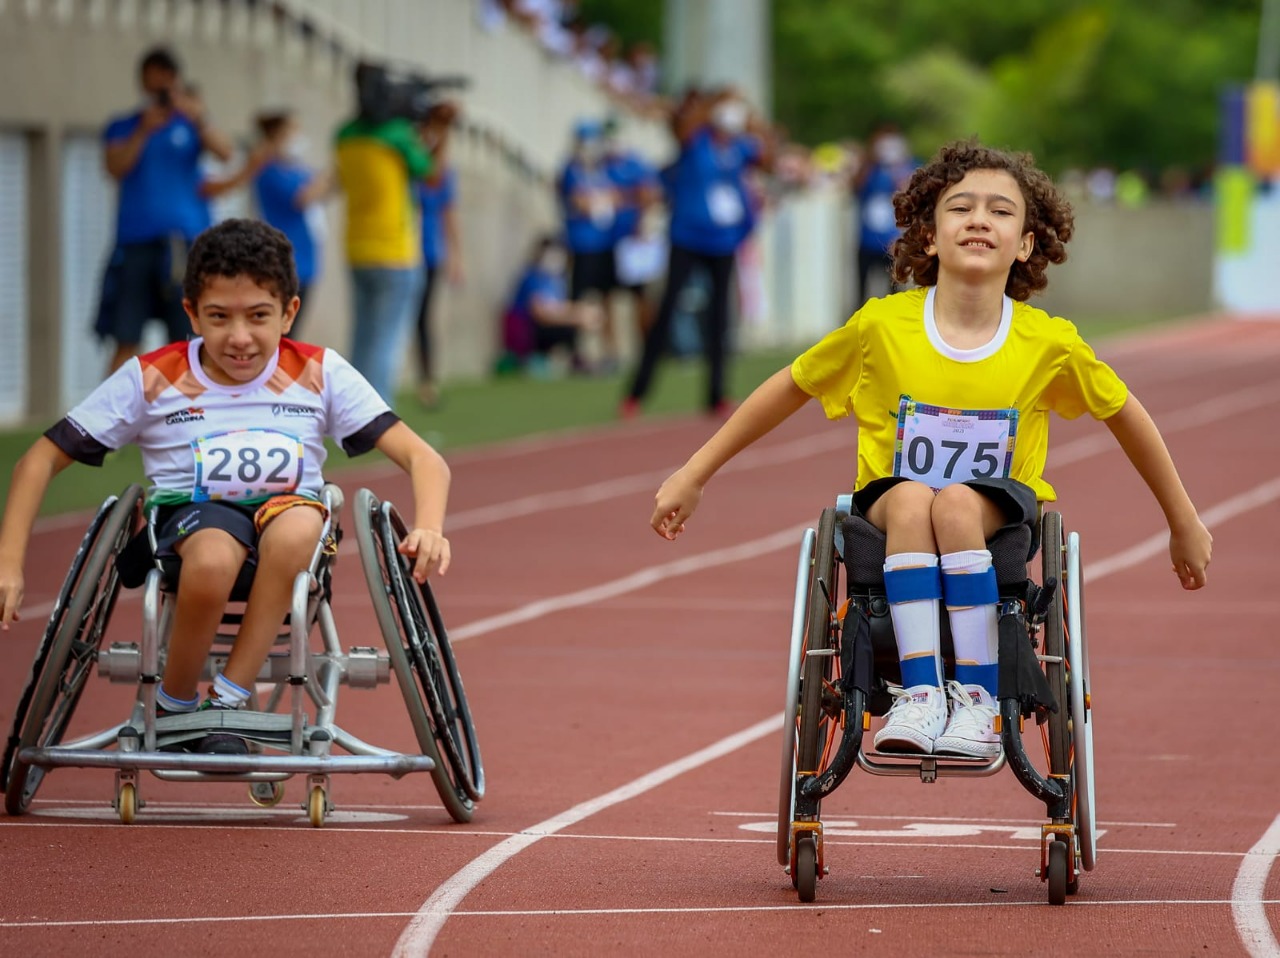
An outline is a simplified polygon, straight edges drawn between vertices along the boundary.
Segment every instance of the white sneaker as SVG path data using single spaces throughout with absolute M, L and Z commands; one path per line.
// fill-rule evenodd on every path
M 934 742 L 934 751 L 938 754 L 949 754 L 980 758 L 992 758 L 1000 753 L 1000 735 L 994 730 L 994 719 L 998 712 L 995 701 L 983 687 L 978 685 L 964 685 L 952 680 L 946 686 L 951 705 L 951 714 L 944 731 Z
M 947 719 L 946 697 L 942 689 L 933 686 L 921 685 L 905 689 L 891 687 L 890 692 L 896 699 L 886 716 L 885 724 L 874 736 L 874 748 L 879 751 L 886 751 L 929 754 L 933 752 L 935 740 L 945 728 Z

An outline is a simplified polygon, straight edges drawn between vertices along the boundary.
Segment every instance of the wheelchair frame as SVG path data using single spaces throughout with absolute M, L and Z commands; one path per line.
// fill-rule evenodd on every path
M 1046 511 L 1041 519 L 1042 587 L 1028 580 L 1025 598 L 1002 595 L 999 611 L 1002 623 L 1014 622 L 1042 667 L 1058 711 L 1036 710 L 1036 722 L 1043 725 L 1048 774 L 1043 774 L 1028 757 L 1023 741 L 1025 709 L 1015 690 L 1006 689 L 1003 669 L 996 726 L 1001 736 L 1001 751 L 992 759 L 866 752 L 862 736 L 870 729 L 872 688 L 866 678 L 874 674 L 874 651 L 868 629 L 845 637 L 846 611 L 856 599 L 839 591 L 845 546 L 839 520 L 850 512 L 851 496 L 845 495 L 822 513 L 817 529 L 807 529 L 802 538 L 795 588 L 785 708 L 776 852 L 802 902 L 815 901 L 817 880 L 827 873 L 822 839 L 821 800 L 840 786 L 855 766 L 875 775 L 918 775 L 923 783 L 935 782 L 939 776 L 990 776 L 1008 765 L 1024 788 L 1045 804 L 1047 823 L 1042 825 L 1038 877 L 1046 882 L 1049 903 L 1059 905 L 1078 890 L 1081 871 L 1094 869 L 1096 858 L 1091 700 L 1085 627 L 1080 541 L 1077 532 L 1064 536 L 1060 513 Z
M 121 584 L 116 559 L 142 525 L 142 489 L 136 484 L 104 502 L 85 534 L 56 601 L 15 715 L 0 771 L 8 814 L 26 813 L 49 768 L 73 766 L 115 769 L 114 807 L 122 823 L 133 823 L 140 808 L 138 773 L 146 770 L 162 781 L 248 781 L 253 803 L 269 808 L 282 801 L 285 781 L 297 774 L 308 777 L 304 809 L 312 826 L 320 827 L 333 807 L 329 797 L 331 774 L 375 772 L 398 778 L 413 772 L 430 771 L 447 811 L 456 822 L 468 822 L 485 789 L 483 767 L 466 697 L 439 610 L 429 586 L 413 583 L 407 561 L 395 550 L 405 527 L 394 507 L 361 488 L 355 502 L 357 544 L 387 652 L 367 646 L 342 651 L 328 597 L 344 496 L 338 487 L 326 484 L 321 497 L 329 512 L 309 566 L 294 579 L 290 611 L 258 678 L 275 686 L 261 710 L 256 689 L 246 709 L 156 716 L 156 695 L 175 602 L 158 558 L 143 583 L 143 623 L 139 642 L 117 641 L 102 647 Z M 422 754 L 408 755 L 380 748 L 342 729 L 335 722 L 339 687 L 372 688 L 388 682 L 395 672 Z M 67 743 L 62 741 L 95 662 L 100 675 L 114 682 L 138 684 L 138 696 L 127 720 Z M 211 755 L 159 750 L 218 730 L 243 737 L 250 745 L 249 755 Z M 229 651 L 240 616 L 226 612 L 204 678 Z M 155 555 L 154 511 L 147 517 L 146 532 Z M 310 650 L 310 632 L 318 626 L 322 651 Z M 288 712 L 276 711 L 288 694 Z M 332 754 L 335 744 L 348 754 Z

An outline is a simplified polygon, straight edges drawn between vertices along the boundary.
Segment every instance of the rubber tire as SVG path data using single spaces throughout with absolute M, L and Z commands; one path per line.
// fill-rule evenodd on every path
M 469 710 L 442 621 L 429 586 L 412 583 L 404 558 L 394 549 L 402 534 L 394 529 L 399 517 L 389 503 L 385 506 L 368 488 L 358 490 L 354 506 L 357 542 L 368 588 L 390 660 L 421 751 L 433 761 L 432 779 L 448 814 L 459 824 L 470 821 L 484 789 L 483 767 Z M 435 682 L 429 676 L 429 667 L 415 649 L 409 647 L 408 630 L 423 631 L 423 623 L 435 623 L 425 630 L 435 639 L 436 660 L 443 662 L 456 721 L 449 722 Z M 437 732 L 442 714 L 456 735 L 446 736 L 443 725 Z M 465 741 L 457 742 L 458 733 Z
M 4 757 L 5 810 L 12 816 L 26 813 L 48 770 L 21 762 L 17 755 L 23 747 L 59 745 L 69 724 L 95 661 L 121 587 L 114 560 L 140 526 L 143 489 L 134 483 L 119 496 L 104 503 L 81 542 L 51 616 L 18 707 Z
M 117 798 L 117 814 L 122 825 L 132 825 L 136 819 L 138 804 L 136 785 L 131 782 L 125 782 L 120 788 Z
M 310 824 L 318 829 L 324 825 L 327 808 L 327 798 L 324 789 L 319 786 L 314 786 L 309 790 L 307 811 Z
M 1067 893 L 1070 849 L 1067 843 L 1055 840 L 1050 843 L 1048 849 L 1048 873 L 1047 877 L 1048 901 L 1050 905 L 1059 906 L 1065 904 Z
M 814 551 L 813 570 L 809 588 L 805 647 L 808 652 L 824 650 L 831 646 L 831 610 L 827 595 L 832 603 L 839 604 L 839 567 L 836 561 L 834 541 L 836 522 L 836 509 L 828 508 L 822 512 L 818 525 Z M 798 725 L 798 771 L 818 771 L 826 715 L 822 710 L 822 695 L 826 681 L 830 679 L 833 667 L 831 656 L 809 656 L 804 660 L 800 696 L 800 717 Z M 824 582 L 828 585 L 826 595 L 821 587 Z
M 1044 655 L 1058 658 L 1060 662 L 1044 662 L 1044 670 L 1059 710 L 1048 715 L 1049 760 L 1051 773 L 1055 775 L 1071 775 L 1072 736 L 1066 662 L 1068 653 L 1066 635 L 1064 592 L 1065 543 L 1061 514 L 1055 511 L 1045 511 L 1042 520 L 1042 582 L 1054 577 L 1058 584 L 1044 623 Z
M 806 833 L 799 836 L 796 841 L 795 863 L 793 867 L 793 883 L 798 895 L 799 901 L 803 903 L 811 903 L 815 901 L 818 875 L 816 841 L 812 833 Z

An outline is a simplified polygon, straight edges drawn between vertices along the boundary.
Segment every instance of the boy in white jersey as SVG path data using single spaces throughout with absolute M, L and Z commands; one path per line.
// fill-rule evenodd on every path
M 894 198 L 897 223 L 904 231 L 893 247 L 894 281 L 921 287 L 866 303 L 850 320 L 757 388 L 718 432 L 658 489 L 651 525 L 667 539 L 676 539 L 700 502 L 704 486 L 723 464 L 814 398 L 832 420 L 853 414 L 858 424 L 858 469 L 852 509 L 886 534 L 885 586 L 902 666 L 903 686 L 874 741 L 876 749 L 989 757 L 1001 748 L 995 731 L 997 587 L 986 542 L 1004 525 L 1037 522 L 1040 503 L 1056 497 L 1043 477 L 1050 410 L 1071 419 L 1086 411 L 1107 425 L 1167 516 L 1173 570 L 1187 590 L 1204 586 L 1212 539 L 1185 490 L 1158 430 L 1135 396 L 1080 338 L 1073 324 L 1026 305 L 1026 298 L 1044 288 L 1047 264 L 1063 262 L 1074 224 L 1070 206 L 1028 155 L 997 151 L 969 142 L 945 146 Z M 947 607 L 956 653 L 956 678 L 944 684 L 939 651 L 940 601 Z
M 283 233 L 258 221 L 231 219 L 200 234 L 190 251 L 183 289 L 185 310 L 197 337 L 128 361 L 36 442 L 16 464 L 0 530 L 0 628 L 18 617 L 23 594 L 23 564 L 34 520 L 51 478 L 75 461 L 100 466 L 106 453 L 129 443 L 139 447 L 150 484 L 147 504 L 159 506 L 158 556 L 182 565 L 163 680 L 156 698 L 160 715 L 199 709 L 198 682 L 230 594 L 246 560 L 257 567 L 237 637 L 222 673 L 216 676 L 204 707 L 243 707 L 290 603 L 295 574 L 308 566 L 323 526 L 324 507 L 319 501 L 327 435 L 353 456 L 377 448 L 411 476 L 415 508 L 413 526 L 398 548 L 414 561 L 413 576 L 420 582 L 432 571 L 444 573 L 450 562 L 449 544 L 442 533 L 450 475 L 442 457 L 398 419 L 367 381 L 334 351 L 285 339 L 300 305 L 292 248 Z M 190 745 L 201 752 L 246 753 L 245 741 L 219 732 Z

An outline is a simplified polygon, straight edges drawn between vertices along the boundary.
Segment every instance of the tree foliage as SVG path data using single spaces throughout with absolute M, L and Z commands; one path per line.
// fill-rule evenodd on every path
M 1001 0 L 997 4 L 948 0 L 775 0 L 772 6 L 774 38 L 774 107 L 777 120 L 798 140 L 812 144 L 834 139 L 863 138 L 880 122 L 894 120 L 908 132 L 917 151 L 927 154 L 945 140 L 974 134 L 993 144 L 1032 150 L 1050 169 L 1107 164 L 1123 168 L 1206 167 L 1216 153 L 1220 95 L 1225 86 L 1249 81 L 1254 69 L 1262 0 Z M 654 0 L 581 0 L 583 15 L 610 24 L 626 39 L 661 39 L 661 4 Z

